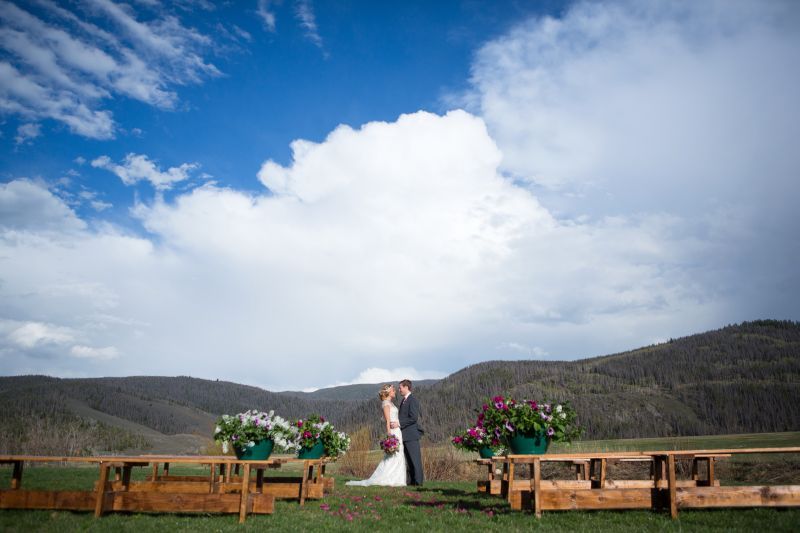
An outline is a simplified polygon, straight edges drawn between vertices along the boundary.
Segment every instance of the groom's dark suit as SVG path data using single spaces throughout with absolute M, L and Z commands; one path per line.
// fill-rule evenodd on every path
M 420 413 L 420 407 L 419 403 L 412 393 L 403 399 L 400 405 L 398 415 L 402 436 L 407 469 L 407 484 L 414 485 L 423 485 L 423 467 L 419 441 L 423 432 L 418 424 L 418 420 Z

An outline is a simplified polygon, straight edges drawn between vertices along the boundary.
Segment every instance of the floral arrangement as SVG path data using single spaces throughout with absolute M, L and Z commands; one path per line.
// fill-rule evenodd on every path
M 214 439 L 222 445 L 223 454 L 229 452 L 229 444 L 241 449 L 254 446 L 257 441 L 268 439 L 272 439 L 278 449 L 286 451 L 293 451 L 297 449 L 297 432 L 285 419 L 274 414 L 274 411 L 264 412 L 256 410 L 251 410 L 235 415 L 223 415 L 218 419 L 214 433 Z
M 510 397 L 496 396 L 484 403 L 478 417 L 478 425 L 495 438 L 505 440 L 516 433 L 527 434 L 543 431 L 552 442 L 569 442 L 580 436 L 582 430 L 576 423 L 577 413 L 568 402 L 559 403 L 539 402 L 532 400 L 526 400 L 518 401 Z
M 479 424 L 472 427 L 452 437 L 451 442 L 456 448 L 462 449 L 468 451 L 478 451 L 483 448 L 490 448 L 494 450 L 500 447 L 501 443 L 501 439 L 488 431 Z
M 384 453 L 388 455 L 392 455 L 398 452 L 400 447 L 400 440 L 395 436 L 390 434 L 380 441 L 380 446 Z
M 325 449 L 325 453 L 328 457 L 335 458 L 345 454 L 350 445 L 350 438 L 345 432 L 337 432 L 332 424 L 326 421 L 325 418 L 313 413 L 304 420 L 300 419 L 295 422 L 294 426 L 297 432 L 297 439 L 296 443 L 298 448 L 312 448 L 319 439 L 322 442 Z

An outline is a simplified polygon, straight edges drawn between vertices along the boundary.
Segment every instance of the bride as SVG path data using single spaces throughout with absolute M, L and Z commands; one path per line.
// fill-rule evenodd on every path
M 385 455 L 372 474 L 368 479 L 357 481 L 348 481 L 345 485 L 356 486 L 368 486 L 372 485 L 389 486 L 406 486 L 406 467 L 402 439 L 402 434 L 400 428 L 391 429 L 391 422 L 398 422 L 398 409 L 392 401 L 395 397 L 395 388 L 390 384 L 386 384 L 381 389 L 379 393 L 387 435 L 394 435 L 400 442 L 400 449 L 392 455 Z

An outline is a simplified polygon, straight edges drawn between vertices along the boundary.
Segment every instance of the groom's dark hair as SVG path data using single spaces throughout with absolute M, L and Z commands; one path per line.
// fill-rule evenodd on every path
M 401 381 L 400 380 L 400 385 L 404 385 L 403 386 L 408 388 L 410 392 L 412 389 L 412 383 L 409 379 L 405 379 Z

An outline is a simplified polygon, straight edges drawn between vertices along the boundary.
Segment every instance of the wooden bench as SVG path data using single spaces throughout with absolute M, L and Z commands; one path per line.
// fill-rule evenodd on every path
M 331 460 L 326 458 L 307 460 L 288 457 L 276 457 L 268 463 L 254 467 L 256 476 L 249 481 L 259 493 L 263 491 L 273 495 L 277 499 L 297 499 L 302 506 L 306 499 L 321 499 L 327 493 L 332 493 L 336 487 L 334 478 L 325 476 L 326 466 Z M 152 460 L 152 473 L 145 482 L 134 483 L 130 490 L 167 490 L 171 487 L 176 487 L 175 483 L 182 483 L 181 488 L 188 492 L 202 492 L 206 491 L 225 492 L 238 492 L 241 486 L 240 462 L 234 463 L 229 462 L 219 463 L 213 461 L 226 456 L 208 457 L 209 461 L 204 464 L 210 467 L 209 476 L 178 476 L 169 474 L 169 457 L 159 456 L 143 456 Z M 271 476 L 265 484 L 265 469 L 280 469 L 282 465 L 301 465 L 301 476 Z
M 778 453 L 799 453 L 800 448 L 761 448 L 741 449 L 633 452 L 616 453 L 612 452 L 571 454 L 509 455 L 501 459 L 504 466 L 504 478 L 500 481 L 502 494 L 514 509 L 532 509 L 539 518 L 543 510 L 594 509 L 668 509 L 672 517 L 677 517 L 678 508 L 764 506 L 800 506 L 800 485 L 728 487 L 721 486 L 715 477 L 713 464 L 717 459 L 731 457 L 737 454 Z M 541 480 L 541 465 L 545 462 L 587 461 L 591 464 L 590 479 Z M 651 462 L 650 479 L 611 480 L 606 477 L 608 463 L 626 461 Z M 691 479 L 677 479 L 675 464 L 680 459 L 692 461 Z M 530 480 L 516 479 L 516 468 L 527 464 L 531 472 Z M 700 480 L 699 469 L 700 464 L 706 464 L 706 477 Z
M 96 517 L 112 511 L 239 513 L 239 522 L 244 522 L 248 514 L 271 514 L 274 510 L 275 497 L 297 499 L 302 506 L 307 498 L 322 498 L 325 492 L 333 490 L 332 478 L 324 477 L 326 459 L 308 460 L 275 457 L 265 461 L 243 461 L 227 456 L 213 456 L 55 457 L 8 455 L 0 457 L 0 464 L 9 464 L 13 467 L 10 489 L 0 489 L 0 509 L 40 509 L 93 511 Z M 49 490 L 26 490 L 21 487 L 25 465 L 48 463 L 77 464 L 98 464 L 99 474 L 93 490 L 73 491 Z M 205 476 L 174 476 L 169 474 L 169 464 L 209 466 L 209 474 Z M 290 463 L 300 463 L 302 474 L 298 477 L 263 476 L 266 469 L 277 468 Z M 131 480 L 131 470 L 138 467 L 152 467 L 152 472 L 146 481 Z M 158 467 L 163 464 L 161 475 Z

